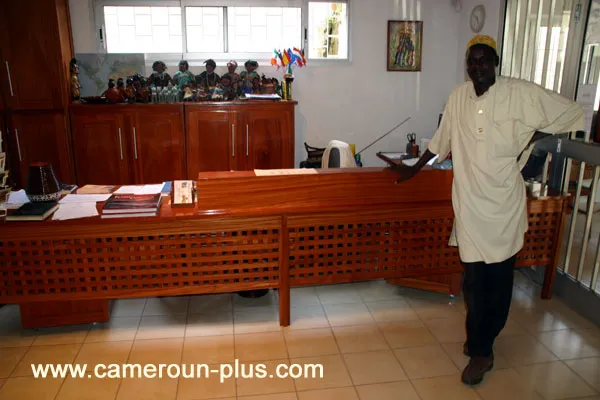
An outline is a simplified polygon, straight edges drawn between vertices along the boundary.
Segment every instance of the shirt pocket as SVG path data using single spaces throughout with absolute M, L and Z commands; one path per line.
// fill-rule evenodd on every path
M 505 120 L 501 124 L 493 123 L 492 132 L 487 137 L 489 141 L 488 146 L 490 152 L 493 157 L 502 158 L 516 158 L 520 151 L 520 146 L 514 121 L 510 120 Z

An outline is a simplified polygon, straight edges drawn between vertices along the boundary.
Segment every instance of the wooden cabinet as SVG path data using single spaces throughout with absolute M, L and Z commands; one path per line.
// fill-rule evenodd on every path
M 56 109 L 64 107 L 68 104 L 69 83 L 69 62 L 72 57 L 71 37 L 69 19 L 68 0 L 31 0 L 27 1 L 0 1 L 0 12 L 2 16 L 0 32 L 0 48 L 2 48 L 2 61 L 0 69 L 0 80 L 5 97 L 6 106 L 15 110 Z
M 154 183 L 185 178 L 185 168 L 183 124 L 183 108 L 178 105 L 121 105 L 109 106 L 77 105 L 71 107 L 71 121 L 77 185 L 94 184 L 135 184 Z
M 194 104 L 186 107 L 187 168 L 188 179 L 196 179 L 199 172 L 213 171 L 294 168 L 294 102 L 254 102 L 252 103 L 228 103 L 217 105 Z
M 62 183 L 73 183 L 72 164 L 69 149 L 69 140 L 66 117 L 60 112 L 47 112 L 23 113 L 12 113 L 8 119 L 8 130 L 9 154 L 11 162 L 12 174 L 18 187 L 24 188 L 27 183 L 28 166 L 35 162 L 48 162 L 52 165 L 58 180 Z

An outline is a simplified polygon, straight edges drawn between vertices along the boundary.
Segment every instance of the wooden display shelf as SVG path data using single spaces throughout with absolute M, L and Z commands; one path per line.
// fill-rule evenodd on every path
M 290 324 L 290 287 L 385 279 L 391 283 L 456 294 L 460 287 L 459 278 L 462 272 L 457 249 L 446 245 L 452 229 L 453 213 L 451 199 L 452 172 L 426 169 L 409 181 L 395 185 L 396 174 L 382 167 L 345 170 L 306 170 L 302 175 L 256 176 L 253 171 L 202 173 L 197 178 L 197 202 L 194 208 L 172 208 L 166 198 L 157 217 L 106 219 L 95 217 L 78 220 L 6 223 L 0 234 L 0 303 L 30 304 L 44 302 L 63 302 L 66 310 L 73 301 L 236 292 L 258 289 L 277 289 L 279 293 L 280 325 Z M 519 255 L 517 267 L 546 266 L 546 276 L 542 298 L 550 298 L 561 235 L 567 196 L 554 195 L 545 198 L 528 199 L 529 223 L 525 246 Z

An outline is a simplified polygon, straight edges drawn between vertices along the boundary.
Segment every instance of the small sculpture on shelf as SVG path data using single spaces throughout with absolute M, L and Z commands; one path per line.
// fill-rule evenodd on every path
M 71 95 L 72 101 L 78 103 L 80 102 L 80 90 L 81 86 L 80 81 L 78 76 L 80 72 L 79 67 L 75 58 L 70 60 L 70 71 L 71 75 L 70 77 Z
M 147 87 L 146 80 L 140 75 L 137 76 L 137 82 L 134 77 L 134 86 L 136 86 L 136 102 L 147 103 L 151 100 L 151 94 L 150 89 Z
M 230 76 L 232 86 L 237 89 L 238 86 L 241 79 L 240 74 L 237 73 L 236 70 L 238 66 L 237 62 L 234 60 L 230 60 L 227 64 L 228 71 L 228 75 Z
M 165 87 L 172 81 L 170 75 L 166 72 L 167 68 L 166 64 L 161 61 L 154 61 L 152 68 L 154 72 L 150 76 L 147 81 L 147 85 L 151 87 L 153 86 L 160 87 Z
M 120 101 L 125 101 L 126 97 L 124 81 L 122 77 L 119 77 L 117 80 L 117 90 L 118 90 L 120 95 L 121 95 L 122 100 Z
M 238 95 L 237 90 L 237 85 L 234 86 L 232 77 L 229 73 L 225 73 L 221 78 L 221 85 L 223 89 L 223 96 L 224 100 L 230 101 L 235 99 Z
M 220 80 L 220 77 L 214 71 L 216 67 L 215 61 L 211 59 L 204 61 L 206 65 L 206 71 L 204 71 L 200 74 L 196 76 L 195 82 L 198 88 L 202 88 L 210 91 L 211 90 L 216 87 Z
M 127 102 L 132 103 L 136 102 L 135 101 L 136 91 L 133 85 L 133 80 L 131 76 L 126 79 L 126 83 L 125 94 Z
M 260 77 L 256 70 L 259 66 L 258 62 L 253 60 L 248 60 L 245 64 L 246 71 L 244 71 L 240 74 L 242 90 L 243 93 L 252 93 L 254 86 L 254 79 L 258 78 L 260 83 Z
M 109 79 L 108 85 L 108 89 L 102 94 L 102 97 L 105 97 L 109 103 L 119 103 L 123 101 L 125 101 L 124 100 L 118 90 L 115 86 L 115 82 L 114 79 Z
M 195 77 L 193 73 L 189 69 L 189 63 L 185 60 L 181 60 L 179 63 L 179 70 L 174 74 L 173 78 L 173 82 L 181 92 L 184 88 L 189 85 L 193 85 L 195 81 Z

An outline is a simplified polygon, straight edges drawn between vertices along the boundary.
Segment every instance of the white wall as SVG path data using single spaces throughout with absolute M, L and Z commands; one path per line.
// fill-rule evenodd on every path
M 453 8 L 451 0 L 351 0 L 351 32 L 352 62 L 346 65 L 316 66 L 309 64 L 307 68 L 296 69 L 293 90 L 294 99 L 298 101 L 296 109 L 296 139 L 295 166 L 307 157 L 303 142 L 315 147 L 325 147 L 330 140 L 335 139 L 355 144 L 358 151 L 408 117 L 412 118 L 407 123 L 361 154 L 364 166 L 378 166 L 385 165 L 374 155 L 378 151 L 404 151 L 407 133 L 416 132 L 418 144 L 421 138 L 431 138 L 435 132 L 439 114 L 443 110 L 447 97 L 457 83 L 464 81 L 464 48 L 472 36 L 468 23 L 470 12 L 476 0 L 462 0 L 462 9 L 459 13 Z M 423 20 L 423 51 L 421 72 L 387 72 L 385 63 L 387 40 L 387 20 L 415 19 Z M 95 52 L 96 47 L 91 0 L 70 0 L 75 49 L 76 53 Z M 500 0 L 479 0 L 487 5 L 487 17 L 484 31 L 497 36 L 500 11 Z M 262 65 L 258 72 L 281 79 L 282 71 L 275 71 L 270 65 Z M 169 71 L 174 72 L 177 67 L 170 67 Z

